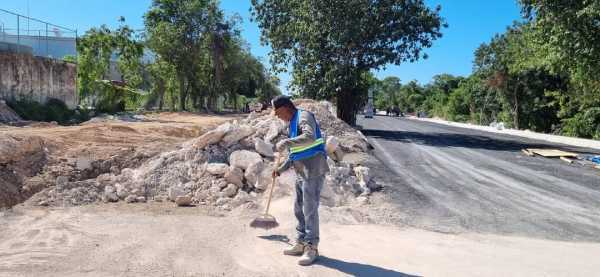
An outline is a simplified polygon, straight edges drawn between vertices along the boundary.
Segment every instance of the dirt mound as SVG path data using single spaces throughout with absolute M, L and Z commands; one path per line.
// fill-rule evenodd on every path
M 39 137 L 25 137 L 13 135 L 0 135 L 0 208 L 9 207 L 24 200 L 36 191 L 27 186 L 27 177 L 31 177 L 39 173 L 47 162 L 47 154 L 44 141 Z
M 8 106 L 4 100 L 0 100 L 0 123 L 10 123 L 19 122 L 23 120 Z
M 225 123 L 199 137 L 183 143 L 179 149 L 163 153 L 152 158 L 135 168 L 125 168 L 118 174 L 107 173 L 99 176 L 94 180 L 75 182 L 66 182 L 45 190 L 31 199 L 30 203 L 46 205 L 76 205 L 102 200 L 106 202 L 124 201 L 129 202 L 144 202 L 148 200 L 164 201 L 168 199 L 183 204 L 193 203 L 220 207 L 226 210 L 251 202 L 255 203 L 270 184 L 272 170 L 276 155 L 273 151 L 276 142 L 287 137 L 287 129 L 283 122 L 273 116 L 268 112 L 252 113 L 243 120 Z M 328 162 L 331 169 L 322 197 L 324 205 L 335 206 L 343 205 L 356 200 L 365 201 L 371 190 L 377 186 L 370 176 L 368 167 L 361 166 L 361 158 L 368 157 L 368 144 L 361 134 L 334 116 L 325 104 L 309 100 L 303 100 L 298 103 L 300 108 L 313 112 L 321 124 L 321 128 L 328 143 L 327 147 L 329 156 Z M 290 194 L 296 177 L 292 169 L 278 178 L 279 195 Z

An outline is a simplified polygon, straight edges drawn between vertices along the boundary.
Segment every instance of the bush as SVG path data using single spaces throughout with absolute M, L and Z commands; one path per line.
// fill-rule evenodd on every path
M 28 99 L 8 101 L 7 104 L 22 118 L 26 120 L 37 121 L 43 121 L 48 122 L 55 121 L 62 125 L 70 124 L 73 120 L 80 121 L 75 118 L 76 114 L 75 110 L 70 110 L 63 101 L 56 99 L 49 99 L 46 104 L 41 104 L 38 102 Z M 80 118 L 84 120 L 84 117 Z
M 566 135 L 586 138 L 590 138 L 600 140 L 600 107 L 593 107 L 595 108 L 590 108 L 582 112 L 577 113 L 574 117 L 563 120 L 564 123 L 562 132 Z

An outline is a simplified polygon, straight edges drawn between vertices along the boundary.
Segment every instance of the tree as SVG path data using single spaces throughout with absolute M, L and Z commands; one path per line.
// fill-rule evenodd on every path
M 366 90 L 360 90 L 365 74 L 373 69 L 379 69 L 388 64 L 398 65 L 405 61 L 415 61 L 426 56 L 421 50 L 431 46 L 433 41 L 441 36 L 440 30 L 445 24 L 439 14 L 440 6 L 432 10 L 426 6 L 422 0 L 392 0 L 386 1 L 364 0 L 252 0 L 253 8 L 253 16 L 258 23 L 262 33 L 262 41 L 271 45 L 270 59 L 275 68 L 281 70 L 284 66 L 292 65 L 292 84 L 302 95 L 315 98 L 336 100 L 338 117 L 353 125 L 355 121 L 355 112 L 359 108 L 357 99 L 366 94 Z
M 600 133 L 600 118 L 595 116 L 600 103 L 600 51 L 600 1 L 594 0 L 565 0 L 561 1 L 539 0 L 520 0 L 523 13 L 535 28 L 535 38 L 538 48 L 543 49 L 546 54 L 552 73 L 567 74 L 570 81 L 570 88 L 566 91 L 556 94 L 560 99 L 560 115 L 563 119 L 565 134 L 591 138 L 598 137 L 594 132 Z M 585 119 L 589 127 L 583 128 L 580 123 Z
M 109 112 L 124 110 L 127 104 L 131 105 L 140 98 L 136 90 L 142 84 L 141 59 L 143 52 L 143 45 L 134 38 L 133 30 L 124 24 L 125 19 L 121 17 L 118 21 L 122 24 L 115 30 L 110 30 L 105 24 L 98 28 L 93 28 L 86 32 L 77 42 L 78 58 L 78 86 L 81 99 L 85 102 L 89 102 L 99 110 Z M 115 64 L 121 80 L 110 80 L 111 64 Z M 117 86 L 114 81 L 120 81 Z
M 187 109 L 187 103 L 190 92 L 202 93 L 201 91 L 192 89 L 200 87 L 197 81 L 197 74 L 208 61 L 202 51 L 208 29 L 210 0 L 187 0 L 183 1 L 171 0 L 153 0 L 150 8 L 144 16 L 144 20 L 148 45 L 159 58 L 173 66 L 177 74 L 179 85 L 179 107 L 182 111 Z

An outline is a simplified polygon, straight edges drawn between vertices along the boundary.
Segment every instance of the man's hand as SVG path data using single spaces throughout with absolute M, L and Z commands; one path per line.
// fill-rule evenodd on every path
M 285 139 L 278 142 L 275 147 L 278 152 L 282 152 L 283 150 L 287 150 L 287 148 L 291 145 L 291 141 L 289 139 Z

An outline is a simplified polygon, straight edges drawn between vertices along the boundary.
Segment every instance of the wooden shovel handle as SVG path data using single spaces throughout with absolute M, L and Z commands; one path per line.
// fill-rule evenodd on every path
M 268 214 L 272 197 L 273 192 L 276 179 L 276 176 L 272 176 L 271 188 L 270 189 L 268 200 L 265 212 L 265 214 Z M 278 156 L 276 161 L 274 165 L 274 169 L 272 170 L 277 170 L 277 169 L 279 166 L 280 161 L 281 157 L 281 153 L 278 153 Z

